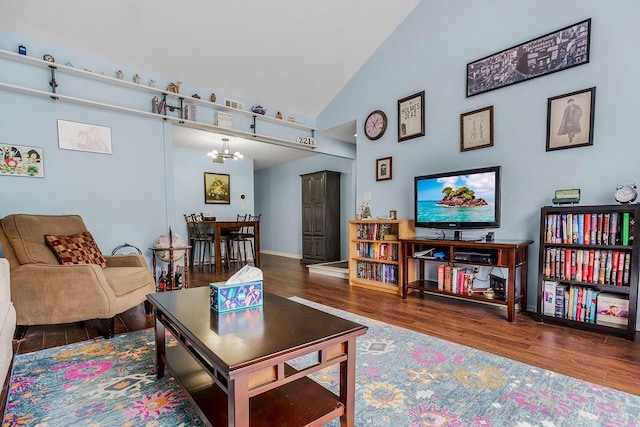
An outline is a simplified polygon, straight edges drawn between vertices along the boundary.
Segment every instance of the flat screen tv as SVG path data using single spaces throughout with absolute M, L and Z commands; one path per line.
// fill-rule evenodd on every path
M 422 228 L 446 229 L 455 230 L 455 239 L 461 239 L 461 230 L 470 229 L 499 228 L 500 224 L 500 166 L 489 167 L 441 173 L 414 177 L 415 226 Z

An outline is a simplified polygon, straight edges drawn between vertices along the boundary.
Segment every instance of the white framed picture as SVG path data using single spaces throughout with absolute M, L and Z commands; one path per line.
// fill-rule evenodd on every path
M 112 154 L 111 135 L 111 128 L 97 125 L 63 120 L 58 120 L 58 132 L 59 148 L 71 150 L 91 152 L 105 154 Z

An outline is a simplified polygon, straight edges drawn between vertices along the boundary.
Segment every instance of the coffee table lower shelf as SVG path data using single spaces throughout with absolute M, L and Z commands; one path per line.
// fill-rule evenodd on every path
M 299 379 L 258 395 L 251 398 L 249 404 L 249 417 L 251 426 L 322 426 L 331 420 L 342 416 L 345 410 L 337 395 L 306 376 Z M 210 425 L 217 426 L 228 425 L 227 412 L 227 395 L 219 386 L 215 384 L 209 375 L 182 346 L 166 347 L 166 361 L 169 368 L 188 395 L 203 419 Z

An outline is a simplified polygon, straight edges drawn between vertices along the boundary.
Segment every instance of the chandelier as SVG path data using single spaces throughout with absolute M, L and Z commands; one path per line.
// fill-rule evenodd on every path
M 229 148 L 229 138 L 222 138 L 222 151 L 218 152 L 217 150 L 213 150 L 206 154 L 212 158 L 212 162 L 217 163 L 223 163 L 227 159 L 232 159 L 234 160 L 241 159 L 244 157 L 241 153 L 237 151 L 232 154 Z

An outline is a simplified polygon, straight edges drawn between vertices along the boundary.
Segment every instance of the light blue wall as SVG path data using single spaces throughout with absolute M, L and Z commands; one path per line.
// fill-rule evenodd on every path
M 103 251 L 107 253 L 124 242 L 137 246 L 150 258 L 149 246 L 170 227 L 178 234 L 186 236 L 183 213 L 209 212 L 221 219 L 235 219 L 238 213 L 254 211 L 254 189 L 253 160 L 248 158 L 213 165 L 205 152 L 174 147 L 172 141 L 172 124 L 159 118 L 146 118 L 119 112 L 67 103 L 8 91 L 0 89 L 0 144 L 43 147 L 45 178 L 31 178 L 0 175 L 0 217 L 13 213 L 61 214 L 72 213 L 81 215 Z M 131 70 L 98 58 L 24 36 L 0 31 L 0 48 L 15 52 L 19 43 L 27 46 L 29 55 L 40 59 L 44 53 L 53 54 L 57 62 L 64 64 L 70 60 L 74 67 L 113 77 L 117 69 L 123 69 L 127 81 L 138 72 L 145 86 L 152 77 L 160 89 L 173 79 L 150 73 L 145 70 Z M 66 95 L 150 112 L 152 94 L 57 72 L 58 93 Z M 95 124 L 111 128 L 113 155 L 108 155 L 58 149 L 57 119 Z M 0 58 L 0 82 L 49 92 L 49 70 Z M 203 191 L 203 172 L 229 173 L 231 180 L 231 205 L 205 205 Z M 260 122 L 258 132 L 293 141 L 300 130 Z M 209 95 L 212 90 L 190 87 L 186 81 L 180 93 Z M 198 120 L 213 123 L 213 111 L 198 106 Z M 234 128 L 249 131 L 250 118 L 234 116 Z M 344 150 L 339 144 L 329 141 L 319 149 L 343 155 Z M 303 124 L 315 126 L 313 119 L 284 111 L 285 115 L 293 115 Z M 226 96 L 219 88 L 215 89 L 220 100 Z M 253 104 L 245 101 L 246 109 Z
M 173 157 L 174 176 L 176 224 L 181 224 L 176 230 L 181 236 L 187 236 L 184 214 L 199 213 L 205 213 L 215 217 L 220 220 L 235 220 L 238 214 L 254 214 L 254 179 L 253 160 L 249 158 L 235 160 L 228 160 L 223 164 L 212 163 L 210 157 L 204 152 L 197 150 L 182 148 L 174 148 Z M 230 178 L 230 204 L 204 204 L 204 172 L 228 174 Z M 245 195 L 245 199 L 241 199 L 241 195 Z
M 347 221 L 353 218 L 354 206 L 354 199 L 353 188 L 354 182 L 353 159 L 318 154 L 310 157 L 286 163 L 276 167 L 256 171 L 255 188 L 256 192 L 255 200 L 256 212 L 262 212 L 261 235 L 261 247 L 268 252 L 285 256 L 301 258 L 302 250 L 301 174 L 310 173 L 323 170 L 329 170 L 341 172 L 341 259 L 347 259 Z
M 640 146 L 637 142 L 637 119 L 640 115 L 640 104 L 635 99 L 640 59 L 635 53 L 640 34 L 637 18 L 640 14 L 640 3 L 634 0 L 607 2 L 594 0 L 576 1 L 537 0 L 532 1 L 490 0 L 483 1 L 461 0 L 454 2 L 424 0 L 354 77 L 318 118 L 319 128 L 325 128 L 354 119 L 358 121 L 356 198 L 361 201 L 364 192 L 372 192 L 371 209 L 375 217 L 396 208 L 400 218 L 413 218 L 413 176 L 424 174 L 495 165 L 502 165 L 502 227 L 495 232 L 498 239 L 530 239 L 535 241 L 529 253 L 528 307 L 535 307 L 540 206 L 551 204 L 554 189 L 581 188 L 583 204 L 611 204 L 616 183 L 623 181 L 640 182 L 637 160 L 640 156 Z M 465 97 L 467 63 L 590 17 L 592 21 L 591 62 L 585 65 L 469 98 Z M 546 152 L 547 98 L 597 86 L 593 146 Z M 459 114 L 491 105 L 495 108 L 495 146 L 460 153 Z M 397 143 L 397 99 L 426 90 L 426 136 Z M 385 110 L 391 126 L 380 140 L 372 143 L 362 136 L 362 122 L 373 109 Z M 393 180 L 375 182 L 375 159 L 393 155 Z M 430 230 L 417 230 L 427 235 Z

